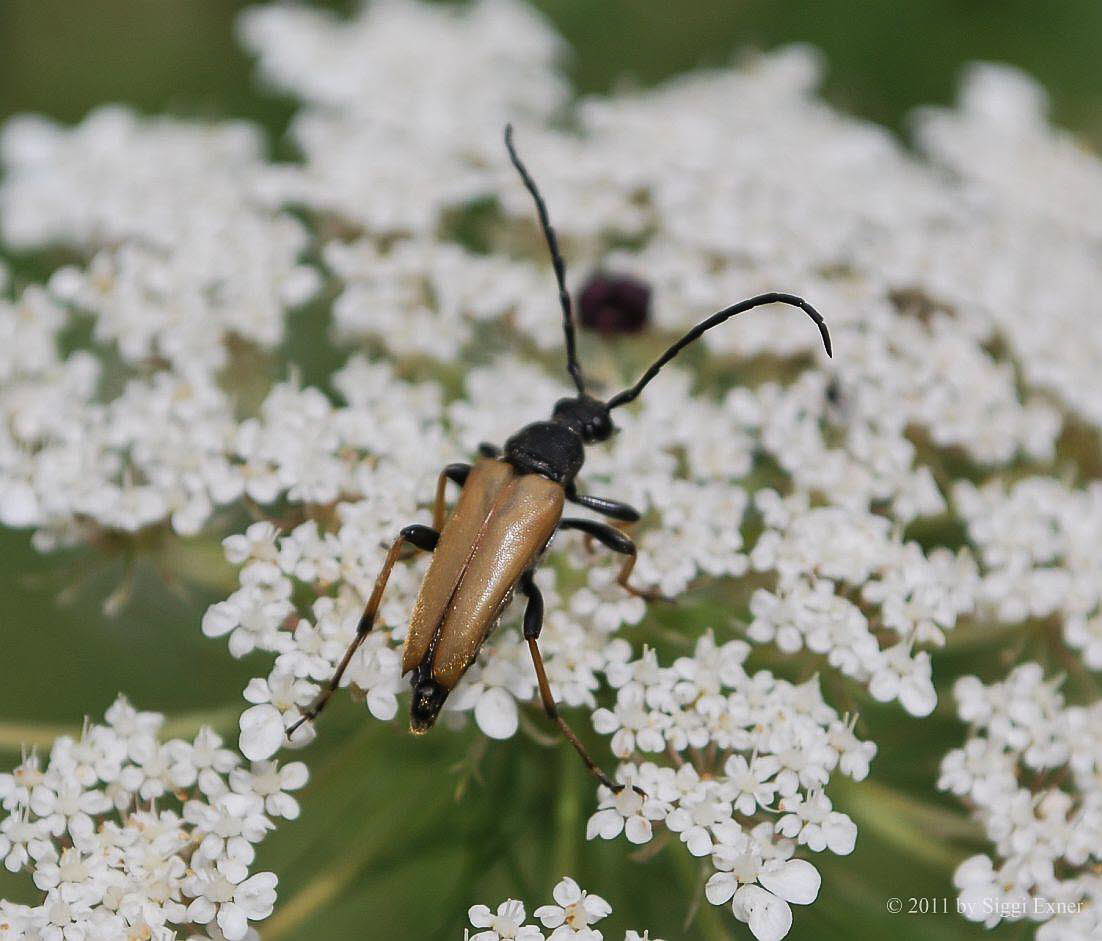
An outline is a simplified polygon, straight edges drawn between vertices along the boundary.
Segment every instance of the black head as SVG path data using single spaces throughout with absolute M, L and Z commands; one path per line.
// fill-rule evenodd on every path
M 554 406 L 552 421 L 565 426 L 580 436 L 585 444 L 607 441 L 616 429 L 612 422 L 609 407 L 605 403 L 585 394 L 577 397 L 559 399 Z

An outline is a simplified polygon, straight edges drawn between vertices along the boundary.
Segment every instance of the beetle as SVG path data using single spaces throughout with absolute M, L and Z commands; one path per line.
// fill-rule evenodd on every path
M 637 547 L 622 529 L 596 520 L 562 516 L 567 501 L 627 525 L 640 519 L 639 511 L 621 501 L 580 493 L 575 485 L 588 446 L 609 440 L 615 429 L 610 412 L 636 399 L 667 362 L 710 329 L 743 312 L 775 302 L 802 309 L 817 324 L 828 356 L 832 354 L 830 335 L 822 316 L 803 298 L 783 293 L 761 294 L 716 312 L 684 335 L 651 364 L 635 384 L 603 402 L 587 391 L 577 357 L 572 299 L 566 287 L 565 266 L 544 200 L 513 144 L 512 126 L 505 126 L 504 140 L 508 155 L 533 200 L 554 269 L 562 312 L 567 368 L 578 393 L 555 403 L 550 420 L 530 423 L 508 438 L 503 449 L 484 443 L 475 464 L 451 463 L 439 474 L 431 527 L 417 523 L 402 529 L 390 548 L 352 640 L 328 683 L 288 731 L 290 736 L 302 723 L 316 719 L 335 692 L 355 652 L 372 629 L 391 570 L 407 544 L 433 555 L 410 618 L 402 659 L 402 675 L 409 674 L 413 692 L 410 713 L 411 730 L 420 735 L 432 728 L 448 695 L 470 667 L 517 590 L 527 598 L 522 634 L 531 654 L 543 709 L 578 753 L 590 772 L 609 789 L 619 789 L 592 759 L 570 726 L 558 712 L 538 645 L 545 605 L 532 576 L 537 565 L 558 530 L 579 530 L 625 558 L 616 581 L 627 591 L 652 601 L 657 596 L 630 583 Z M 448 480 L 462 488 L 457 503 L 445 521 L 445 499 Z

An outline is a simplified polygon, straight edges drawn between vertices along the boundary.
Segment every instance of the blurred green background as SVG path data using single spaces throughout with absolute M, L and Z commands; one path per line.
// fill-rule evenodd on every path
M 261 849 L 259 863 L 280 873 L 282 905 L 264 938 L 460 938 L 467 905 L 517 896 L 538 905 L 563 872 L 610 899 L 616 911 L 605 937 L 619 938 L 624 927 L 648 928 L 666 939 L 750 937 L 727 913 L 704 904 L 688 930 L 683 928 L 688 900 L 699 887 L 702 870 L 682 850 L 669 851 L 643 866 L 629 860 L 627 843 L 585 844 L 583 829 L 594 795 L 572 752 L 526 738 L 488 745 L 473 732 L 412 739 L 399 723 L 383 727 L 344 700 L 330 712 L 310 756 L 313 773 L 300 822 L 281 826 Z M 915 4 L 829 0 L 682 0 L 677 4 L 642 0 L 540 0 L 539 5 L 575 48 L 569 70 L 581 91 L 604 90 L 623 78 L 645 84 L 701 64 L 723 64 L 737 49 L 805 40 L 823 49 L 828 65 L 827 96 L 841 107 L 903 131 L 914 105 L 951 101 L 960 67 L 975 58 L 1006 61 L 1032 71 L 1051 91 L 1056 119 L 1098 144 L 1102 141 L 1102 5 L 1095 0 L 1064 0 L 1042 6 L 1023 0 L 931 0 Z M 166 586 L 152 564 L 139 565 L 131 601 L 117 619 L 102 614 L 103 601 L 123 578 L 124 562 L 77 551 L 41 558 L 23 534 L 0 531 L 0 764 L 15 764 L 20 741 L 47 742 L 61 729 L 77 727 L 85 712 L 97 718 L 121 689 L 140 706 L 164 711 L 179 731 L 209 718 L 232 739 L 242 684 L 265 664 L 230 660 L 224 642 L 204 640 L 197 629 L 201 612 L 233 584 L 213 539 L 190 548 L 164 547 L 160 560 L 187 588 Z M 248 117 L 266 126 L 277 142 L 294 106 L 257 88 L 233 36 L 234 16 L 245 4 L 215 0 L 0 0 L 0 117 L 35 110 L 72 122 L 103 101 L 125 101 L 149 112 Z M 994 679 L 1007 667 L 994 655 L 997 637 L 971 634 L 935 658 L 943 702 L 935 716 L 921 722 L 868 702 L 826 679 L 828 698 L 860 708 L 864 734 L 881 745 L 870 781 L 829 790 L 860 827 L 857 851 L 848 859 L 816 858 L 824 877 L 822 899 L 808 909 L 797 908 L 792 939 L 1028 937 L 1026 924 L 988 934 L 949 914 L 888 915 L 888 897 L 953 900 L 949 876 L 958 861 L 982 845 L 957 804 L 933 794 L 937 762 L 962 734 L 951 713 L 948 680 L 966 669 Z M 724 625 L 731 616 L 722 590 L 694 592 L 666 622 Z M 27 880 L 0 871 L 0 896 L 29 902 L 34 896 Z M 287 354 L 309 364 L 320 329 L 300 331 Z M 816 667 L 789 663 L 776 666 L 800 679 Z

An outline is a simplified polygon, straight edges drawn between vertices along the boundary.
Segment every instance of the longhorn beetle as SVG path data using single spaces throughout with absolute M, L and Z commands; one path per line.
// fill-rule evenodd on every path
M 827 354 L 831 354 L 831 339 L 821 315 L 805 300 L 789 294 L 767 292 L 716 312 L 672 344 L 633 385 L 603 402 L 587 392 L 577 357 L 571 298 L 565 283 L 565 266 L 542 195 L 513 146 L 511 125 L 505 128 L 504 140 L 510 159 L 532 197 L 553 264 L 563 316 L 567 367 L 578 395 L 557 401 L 550 420 L 529 423 L 506 441 L 503 450 L 483 443 L 476 464 L 450 463 L 438 477 L 432 527 L 416 524 L 403 528 L 391 546 L 358 625 L 357 632 L 328 683 L 287 733 L 319 715 L 338 686 L 355 652 L 373 626 L 390 573 L 406 542 L 433 555 L 412 613 L 403 652 L 402 674 L 412 674 L 411 730 L 419 735 L 431 729 L 448 695 L 468 670 L 517 589 L 527 597 L 522 633 L 530 651 L 544 710 L 579 754 L 589 771 L 610 789 L 619 789 L 590 757 L 580 740 L 557 710 L 538 645 L 545 605 L 533 578 L 534 569 L 558 530 L 579 530 L 625 558 L 617 582 L 630 593 L 652 600 L 656 595 L 633 586 L 629 580 L 636 560 L 636 546 L 620 528 L 588 519 L 562 516 L 567 501 L 626 524 L 641 518 L 635 508 L 616 500 L 579 493 L 574 482 L 584 462 L 585 446 L 608 440 L 614 431 L 610 411 L 634 400 L 669 361 L 706 331 L 747 310 L 776 302 L 800 308 L 818 325 Z M 445 491 L 449 479 L 462 488 L 457 504 L 445 522 Z

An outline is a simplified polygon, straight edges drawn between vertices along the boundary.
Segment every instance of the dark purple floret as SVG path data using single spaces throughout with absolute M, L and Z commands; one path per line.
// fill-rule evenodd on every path
M 636 333 L 644 329 L 649 319 L 651 288 L 647 283 L 635 277 L 598 271 L 588 279 L 582 288 L 579 298 L 580 319 L 583 326 L 605 335 L 612 335 Z

